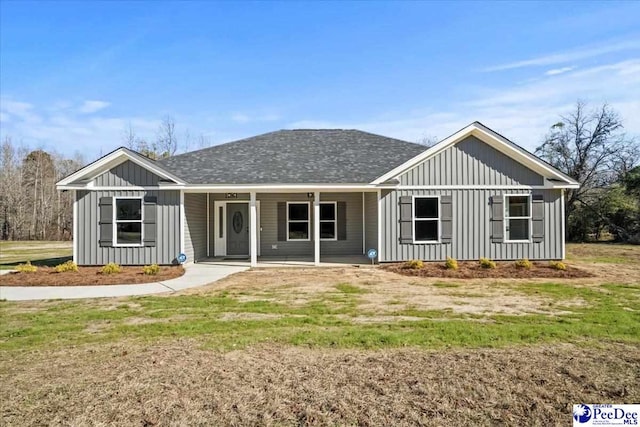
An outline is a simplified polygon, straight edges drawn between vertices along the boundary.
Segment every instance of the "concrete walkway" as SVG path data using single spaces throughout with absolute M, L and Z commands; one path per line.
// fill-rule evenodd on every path
M 30 287 L 0 286 L 0 299 L 14 301 L 52 299 L 72 299 L 129 296 L 153 294 L 171 292 L 202 286 L 219 280 L 232 274 L 248 270 L 248 267 L 240 266 L 201 264 L 190 264 L 185 267 L 185 274 L 178 278 L 165 281 L 145 284 L 89 286 L 56 286 Z

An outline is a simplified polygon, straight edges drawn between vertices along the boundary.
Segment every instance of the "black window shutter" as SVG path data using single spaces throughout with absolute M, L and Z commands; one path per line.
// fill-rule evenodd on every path
M 504 212 L 502 196 L 492 196 L 490 199 L 492 216 L 491 219 L 491 238 L 493 243 L 499 243 L 503 242 L 504 238 L 504 229 L 503 225 L 504 219 Z
M 144 199 L 144 216 L 143 220 L 144 236 L 144 247 L 156 247 L 157 223 L 157 197 L 153 196 L 146 196 Z
M 336 223 L 337 231 L 337 240 L 347 240 L 347 213 L 346 202 L 337 202 L 337 210 L 336 215 L 337 225 Z
M 532 236 L 533 242 L 542 242 L 544 239 L 544 196 L 541 194 L 537 194 L 532 196 Z
M 413 243 L 412 218 L 412 208 L 413 198 L 410 196 L 401 196 L 399 199 L 399 207 L 400 213 L 399 217 L 400 233 L 400 244 L 408 244 Z
M 99 247 L 113 247 L 113 197 L 101 197 L 99 200 L 99 228 L 100 230 Z
M 440 205 L 441 237 L 440 239 L 442 243 L 451 243 L 452 237 L 452 195 L 442 195 L 440 198 Z
M 287 241 L 287 213 L 286 211 L 287 207 L 286 202 L 277 202 L 277 241 Z

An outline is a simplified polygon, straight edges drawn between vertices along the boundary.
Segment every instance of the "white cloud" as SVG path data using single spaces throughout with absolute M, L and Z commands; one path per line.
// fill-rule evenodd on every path
M 257 114 L 251 115 L 243 113 L 235 113 L 231 115 L 231 120 L 236 123 L 245 124 L 251 122 L 266 122 L 277 121 L 282 117 L 278 114 L 272 113 Z
M 35 106 L 29 103 L 3 99 L 1 104 L 2 126 L 0 130 L 0 139 L 9 136 L 31 148 L 42 148 L 48 150 L 53 150 L 70 155 L 75 151 L 83 153 L 87 160 L 91 160 L 122 145 L 122 131 L 130 123 L 140 137 L 153 137 L 160 121 L 137 117 L 103 117 L 79 115 L 76 108 L 61 109 L 59 105 L 49 106 Z
M 17 101 L 7 98 L 0 98 L 0 111 L 3 115 L 3 121 L 8 122 L 13 117 L 29 123 L 39 123 L 41 120 L 40 116 L 34 113 L 34 106 L 29 103 Z
M 355 128 L 416 142 L 425 134 L 434 135 L 442 139 L 474 121 L 478 120 L 517 143 L 532 151 L 539 145 L 551 125 L 558 121 L 560 115 L 570 112 L 579 98 L 595 106 L 606 101 L 621 114 L 627 132 L 640 135 L 640 99 L 637 95 L 640 91 L 640 58 L 611 64 L 560 73 L 548 79 L 529 81 L 517 86 L 476 88 L 469 96 L 469 100 L 451 105 L 439 112 L 422 112 L 408 113 L 395 119 L 374 119 L 363 122 L 351 122 L 304 120 L 290 123 L 288 127 L 325 128 Z
M 605 55 L 610 53 L 640 49 L 640 39 L 628 40 L 596 46 L 585 47 L 570 51 L 556 53 L 552 54 L 514 62 L 487 67 L 483 71 L 487 72 L 500 71 L 535 66 L 543 66 L 559 64 Z
M 231 116 L 231 120 L 237 123 L 243 124 L 249 122 L 250 120 L 249 116 L 245 115 L 247 114 L 238 113 L 235 113 Z
M 111 104 L 108 102 L 96 100 L 87 100 L 79 107 L 78 111 L 83 114 L 89 114 L 94 113 L 108 107 Z
M 552 69 L 545 72 L 544 74 L 548 76 L 558 75 L 561 74 L 574 70 L 574 67 L 564 67 L 562 68 Z

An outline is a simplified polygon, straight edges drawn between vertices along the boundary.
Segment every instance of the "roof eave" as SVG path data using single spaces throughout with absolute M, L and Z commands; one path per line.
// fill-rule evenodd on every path
M 124 147 L 120 147 L 57 182 L 55 187 L 60 190 L 76 188 L 75 182 L 83 178 L 88 177 L 94 178 L 105 171 L 110 169 L 128 160 L 133 162 L 159 176 L 181 185 L 187 184 L 184 180 L 169 172 L 154 162 L 139 153 Z

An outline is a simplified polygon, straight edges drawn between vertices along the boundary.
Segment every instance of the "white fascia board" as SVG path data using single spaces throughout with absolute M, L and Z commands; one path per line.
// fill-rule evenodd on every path
M 327 192 L 333 191 L 344 192 L 377 191 L 378 186 L 367 184 L 264 184 L 214 185 L 200 184 L 194 185 L 193 184 L 182 187 L 186 192 L 247 192 L 256 191 L 261 193 L 280 192 L 286 191 L 295 192 L 312 192 L 321 190 Z
M 397 186 L 376 186 L 368 184 L 346 185 L 317 185 L 311 184 L 307 185 L 303 184 L 297 185 L 232 185 L 189 185 L 163 184 L 156 186 L 97 186 L 88 184 L 57 185 L 59 190 L 72 190 L 113 191 L 142 190 L 183 190 L 190 193 L 219 192 L 231 192 L 242 193 L 254 191 L 264 193 L 285 192 L 283 191 L 304 193 L 319 190 L 326 192 L 374 192 L 379 188 L 394 188 Z
M 178 184 L 185 185 L 184 181 L 172 174 L 159 167 L 151 161 L 136 153 L 123 147 L 121 147 L 79 170 L 56 183 L 57 189 L 65 189 L 63 187 L 72 185 L 76 180 L 84 178 L 94 178 L 100 174 L 128 160 L 129 160 L 157 175 L 163 178 L 173 181 Z M 86 186 L 81 187 L 86 189 Z
M 478 123 L 473 123 L 457 132 L 399 166 L 373 181 L 372 184 L 380 184 L 391 179 L 396 178 L 403 173 L 460 141 L 469 136 L 475 136 L 480 140 L 520 163 L 539 173 L 543 176 L 549 174 L 558 179 L 565 181 L 566 185 L 575 185 L 579 187 L 579 183 L 574 180 L 563 173 L 541 161 L 533 155 L 518 147 L 508 140 L 500 135 Z

